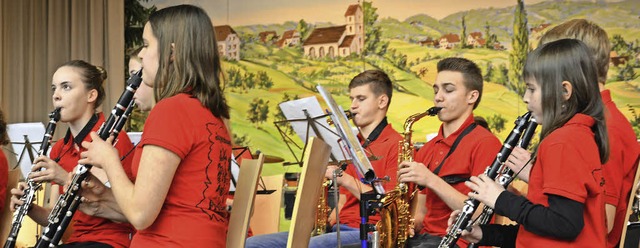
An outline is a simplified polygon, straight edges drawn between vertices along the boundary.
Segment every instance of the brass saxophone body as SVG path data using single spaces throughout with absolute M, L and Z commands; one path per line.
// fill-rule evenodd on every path
M 331 209 L 328 204 L 327 197 L 329 188 L 331 184 L 331 180 L 325 178 L 321 187 L 320 188 L 320 195 L 318 200 L 316 216 L 315 222 L 315 226 L 313 231 L 312 236 L 321 235 L 326 233 L 329 220 L 328 218 L 330 213 Z
M 413 211 L 416 206 L 412 202 L 417 191 L 413 184 L 401 183 L 399 181 L 395 188 L 391 191 L 387 192 L 381 202 L 383 206 L 380 210 L 381 220 L 376 224 L 376 228 L 380 236 L 380 247 L 388 248 L 395 247 L 405 247 L 409 235 L 409 231 L 414 228 Z M 412 127 L 415 122 L 426 116 L 435 116 L 442 108 L 440 107 L 433 107 L 424 112 L 412 115 L 406 119 L 403 128 L 403 138 L 400 142 L 398 150 L 398 166 L 404 161 L 413 161 L 414 153 L 414 147 L 411 141 L 412 137 Z

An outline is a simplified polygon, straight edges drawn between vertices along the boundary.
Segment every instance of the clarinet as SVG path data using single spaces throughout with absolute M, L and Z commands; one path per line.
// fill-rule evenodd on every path
M 535 133 L 538 124 L 532 117 L 531 119 L 519 142 L 518 142 L 517 146 L 521 148 L 527 149 L 532 138 Z M 506 166 L 502 166 L 504 167 L 498 178 L 497 183 L 506 188 L 513 181 L 513 177 L 515 172 Z M 477 219 L 476 223 L 480 225 L 488 224 L 493 217 L 494 213 L 493 209 L 485 205 L 481 214 Z M 467 248 L 473 248 L 477 247 L 476 243 L 471 243 Z
M 22 225 L 23 220 L 31 208 L 31 204 L 35 198 L 36 192 L 40 189 L 42 185 L 40 182 L 36 182 L 31 179 L 27 179 L 27 188 L 24 189 L 23 194 L 20 200 L 24 202 L 21 206 L 17 207 L 13 215 L 12 227 L 3 248 L 14 248 L 16 244 L 17 238 Z M 39 156 L 46 156 L 47 153 L 50 147 L 52 137 L 56 129 L 57 123 L 60 119 L 60 108 L 57 108 L 48 115 L 50 119 L 47 125 L 44 137 L 43 138 L 39 152 L 38 151 Z
M 71 182 L 67 187 L 66 192 L 60 196 L 48 218 L 48 224 L 35 246 L 37 248 L 56 247 L 60 241 L 66 229 L 70 223 L 80 203 L 80 194 L 81 184 L 87 177 L 92 166 L 88 164 L 77 166 Z M 99 137 L 104 140 L 114 133 L 116 126 L 123 127 L 126 120 L 121 120 L 126 112 L 128 107 L 132 106 L 133 97 L 142 80 L 141 78 L 142 72 L 141 70 L 132 75 L 127 82 L 127 86 L 114 107 L 108 119 L 103 123 L 98 132 Z
M 514 128 L 509 134 L 494 161 L 486 170 L 484 174 L 488 176 L 491 180 L 495 180 L 502 166 L 510 154 L 514 146 L 516 146 L 522 133 L 530 120 L 531 112 L 528 112 L 516 119 Z M 464 203 L 461 213 L 459 214 L 446 235 L 442 240 L 438 247 L 441 248 L 453 248 L 460 237 L 463 230 L 469 226 L 471 218 L 481 202 L 473 198 L 468 198 Z

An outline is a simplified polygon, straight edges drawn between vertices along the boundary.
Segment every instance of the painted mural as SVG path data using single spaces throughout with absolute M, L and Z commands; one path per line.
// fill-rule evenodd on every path
M 482 68 L 485 83 L 482 101 L 474 113 L 485 118 L 491 130 L 503 140 L 512 128 L 515 118 L 527 110 L 520 95 L 524 88 L 517 76 L 522 66 L 511 62 L 525 55 L 527 50 L 537 45 L 537 39 L 547 30 L 569 19 L 584 18 L 596 23 L 607 31 L 612 42 L 611 63 L 606 87 L 611 89 L 614 102 L 631 121 L 638 136 L 639 131 L 640 97 L 640 0 L 610 1 L 579 1 L 539 0 L 527 1 L 518 9 L 518 0 L 473 1 L 459 0 L 437 1 L 409 0 L 391 0 L 359 1 L 353 0 L 299 1 L 277 0 L 268 1 L 252 0 L 204 1 L 152 0 L 142 4 L 159 8 L 182 3 L 199 5 L 209 12 L 216 29 L 218 49 L 225 59 L 223 66 L 226 81 L 225 93 L 231 107 L 232 127 L 236 144 L 273 156 L 283 158 L 286 165 L 300 157 L 303 144 L 297 136 L 290 131 L 278 104 L 284 101 L 314 96 L 324 105 L 314 86 L 321 85 L 330 91 L 338 103 L 347 109 L 349 105 L 347 85 L 350 79 L 363 70 L 380 69 L 389 74 L 395 85 L 388 118 L 396 130 L 400 130 L 405 119 L 412 114 L 424 111 L 433 105 L 433 91 L 431 85 L 435 79 L 437 62 L 444 57 L 459 56 L 473 60 Z M 425 142 L 428 134 L 437 132 L 440 122 L 435 118 L 424 118 L 414 125 L 414 142 Z M 265 165 L 263 174 L 267 175 L 300 170 L 295 166 L 281 166 L 283 162 Z

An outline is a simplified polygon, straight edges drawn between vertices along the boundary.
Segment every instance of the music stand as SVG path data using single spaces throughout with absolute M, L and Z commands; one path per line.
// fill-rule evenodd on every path
M 253 156 L 251 153 L 249 148 L 245 146 L 246 147 L 232 147 L 232 157 L 230 165 L 231 177 L 231 182 L 229 190 L 229 194 L 234 195 L 237 182 L 236 178 L 238 178 L 240 166 L 236 158 L 243 158 L 242 156 L 248 153 L 252 160 Z M 263 180 L 260 174 L 258 184 L 258 189 L 255 194 L 271 194 L 277 190 L 270 190 L 266 189 L 266 185 Z
M 374 231 L 374 242 L 376 242 L 378 235 L 374 225 L 368 224 L 368 216 L 375 213 L 374 208 L 381 206 L 380 201 L 384 196 L 385 191 L 376 175 L 370 162 L 356 136 L 351 131 L 352 129 L 343 110 L 335 101 L 329 92 L 326 91 L 322 86 L 318 85 L 317 89 L 327 104 L 331 112 L 331 116 L 337 131 L 347 147 L 353 163 L 355 165 L 363 183 L 369 184 L 373 187 L 373 192 L 362 193 L 360 197 L 360 218 L 361 216 L 360 233 L 361 247 L 368 247 L 367 241 L 369 231 Z
M 40 150 L 41 142 L 45 133 L 45 127 L 42 123 L 37 122 L 33 123 L 23 123 L 7 124 L 7 133 L 14 151 L 18 162 L 17 163 L 21 170 L 23 178 L 27 178 L 28 173 L 31 171 L 32 161 L 35 157 L 30 159 L 25 159 L 25 154 L 37 154 L 38 150 Z
M 340 138 L 334 127 L 331 127 L 327 121 L 328 114 L 324 113 L 318 101 L 315 96 L 279 103 L 279 106 L 287 120 L 274 122 L 280 134 L 297 162 L 283 164 L 285 165 L 296 164 L 302 166 L 301 161 L 293 150 L 291 144 L 303 151 L 300 157 L 304 157 L 304 153 L 308 144 L 307 140 L 311 137 L 318 137 L 326 143 L 330 145 L 332 150 L 330 157 L 332 162 L 344 161 L 346 157 L 339 144 Z M 285 124 L 290 124 L 293 130 L 304 144 L 304 148 L 299 145 L 284 131 L 279 127 Z

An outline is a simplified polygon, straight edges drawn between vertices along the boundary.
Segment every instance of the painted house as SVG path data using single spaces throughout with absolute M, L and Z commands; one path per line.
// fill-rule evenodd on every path
M 450 33 L 443 36 L 439 39 L 439 44 L 441 49 L 451 49 L 460 44 L 460 37 L 456 34 L 452 34 Z
M 307 39 L 303 42 L 304 55 L 311 58 L 319 58 L 328 57 L 333 58 L 337 56 L 344 57 L 348 56 L 354 53 L 359 54 L 362 52 L 364 45 L 364 17 L 362 7 L 358 4 L 348 6 L 344 15 L 346 24 L 345 25 L 321 28 L 314 29 Z
M 272 44 L 279 40 L 277 39 L 279 38 L 276 32 L 274 31 L 263 31 L 265 32 L 260 32 L 259 35 L 260 42 L 264 44 Z
M 288 30 L 283 33 L 283 34 L 281 39 L 277 41 L 276 45 L 281 48 L 286 47 L 296 46 L 300 44 L 301 43 L 301 39 L 300 34 L 298 31 L 294 30 Z
M 230 60 L 240 60 L 240 44 L 241 42 L 235 30 L 228 25 L 223 25 L 221 26 L 216 26 L 214 27 L 216 34 L 217 43 L 219 55 L 224 58 Z
M 466 41 L 467 45 L 468 45 L 475 48 L 480 48 L 485 46 L 487 40 L 483 39 L 483 36 L 481 32 L 473 32 L 466 36 L 467 43 Z

